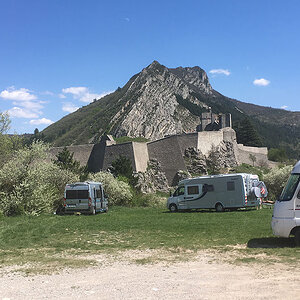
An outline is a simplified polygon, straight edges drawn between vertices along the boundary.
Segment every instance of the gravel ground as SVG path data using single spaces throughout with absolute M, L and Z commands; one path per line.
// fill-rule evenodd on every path
M 130 262 L 126 259 L 108 260 L 103 256 L 98 256 L 99 265 L 95 267 L 90 267 L 83 269 L 66 269 L 57 274 L 26 276 L 20 273 L 12 272 L 12 268 L 2 269 L 0 276 L 0 300 L 17 299 L 140 299 L 277 299 L 300 299 L 300 268 L 276 264 L 269 265 L 265 264 L 234 265 L 219 260 L 217 254 L 203 252 L 186 262 L 172 263 L 138 264 Z

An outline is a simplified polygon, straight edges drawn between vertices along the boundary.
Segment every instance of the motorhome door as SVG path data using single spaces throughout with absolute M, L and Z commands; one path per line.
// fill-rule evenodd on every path
M 186 186 L 186 193 L 185 197 L 184 197 L 187 203 L 187 207 L 191 209 L 194 208 L 201 208 L 201 200 L 203 196 L 203 185 L 201 184 L 194 184 Z

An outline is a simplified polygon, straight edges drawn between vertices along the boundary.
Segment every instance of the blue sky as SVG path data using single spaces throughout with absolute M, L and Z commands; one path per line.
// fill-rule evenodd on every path
M 104 1 L 88 0 L 84 1 L 70 0 L 0 0 L 0 111 L 8 111 L 11 116 L 12 124 L 10 132 L 23 133 L 32 133 L 35 128 L 42 129 L 78 108 L 126 83 L 130 77 L 155 60 L 168 67 L 189 66 L 198 65 L 207 72 L 213 88 L 225 95 L 242 101 L 296 111 L 300 111 L 300 17 L 300 2 L 291 0 L 285 1 L 270 0 L 252 1 L 215 0 L 181 1 Z

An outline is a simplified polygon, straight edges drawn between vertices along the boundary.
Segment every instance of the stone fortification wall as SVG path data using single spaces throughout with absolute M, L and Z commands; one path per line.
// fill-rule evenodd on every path
M 133 152 L 135 163 L 135 171 L 138 172 L 145 172 L 147 168 L 149 159 L 148 148 L 147 143 L 136 142 L 132 142 Z
M 237 156 L 238 160 L 238 164 L 245 163 L 249 164 L 253 164 L 252 160 L 250 160 L 249 155 L 251 154 L 255 156 L 256 157 L 256 161 L 255 163 L 256 165 L 264 163 L 269 165 L 268 156 L 267 158 L 268 151 L 266 147 L 253 147 L 245 146 L 242 144 L 237 144 L 238 155 Z
M 90 156 L 94 146 L 94 144 L 84 144 L 86 145 L 81 145 L 67 146 L 67 149 L 72 153 L 74 153 L 73 158 L 78 161 L 79 161 L 81 166 L 85 166 L 88 162 Z M 51 155 L 53 159 L 55 159 L 57 154 L 62 151 L 64 147 L 52 147 L 54 148 L 50 148 L 50 155 Z
M 182 155 L 184 155 L 185 151 L 185 149 L 190 148 L 197 148 L 197 133 L 188 133 L 190 134 L 186 134 L 178 135 L 177 138 L 178 142 Z
M 186 168 L 181 150 L 178 139 L 178 136 L 171 136 L 155 141 L 147 143 L 148 147 L 149 157 L 151 159 L 156 159 L 160 164 L 162 170 L 166 175 L 169 185 L 173 185 L 173 181 L 176 174 L 178 170 L 186 170 Z
M 88 170 L 92 172 L 99 172 L 103 167 L 105 155 L 106 142 L 105 141 L 101 141 L 99 144 L 95 144 L 93 148 L 90 156 L 88 160 Z
M 132 147 L 132 142 L 127 142 L 127 143 L 112 145 L 108 146 L 105 148 L 105 152 L 103 164 L 102 169 L 106 171 L 108 167 L 110 167 L 112 162 L 117 159 L 121 156 L 124 156 L 130 159 L 132 163 L 132 167 L 135 172 L 136 169 L 134 156 L 133 145 Z
M 208 154 L 212 148 L 212 146 L 216 147 L 217 146 L 223 141 L 223 131 L 221 130 L 217 131 L 206 131 L 198 132 L 197 143 L 197 150 L 201 151 L 202 154 L 207 155 L 209 155 Z

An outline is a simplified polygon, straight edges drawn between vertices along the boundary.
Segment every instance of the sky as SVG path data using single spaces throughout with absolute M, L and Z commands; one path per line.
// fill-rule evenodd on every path
M 295 111 L 300 111 L 300 0 L 279 1 L 275 0 L 242 0 L 153 1 L 51 0 L 0 0 L 0 112 L 8 112 L 12 121 L 10 133 L 33 133 L 35 128 L 41 130 L 79 108 L 123 86 L 131 77 L 156 60 L 167 67 L 190 66 L 199 66 L 205 70 L 214 89 L 226 96 L 250 103 Z

